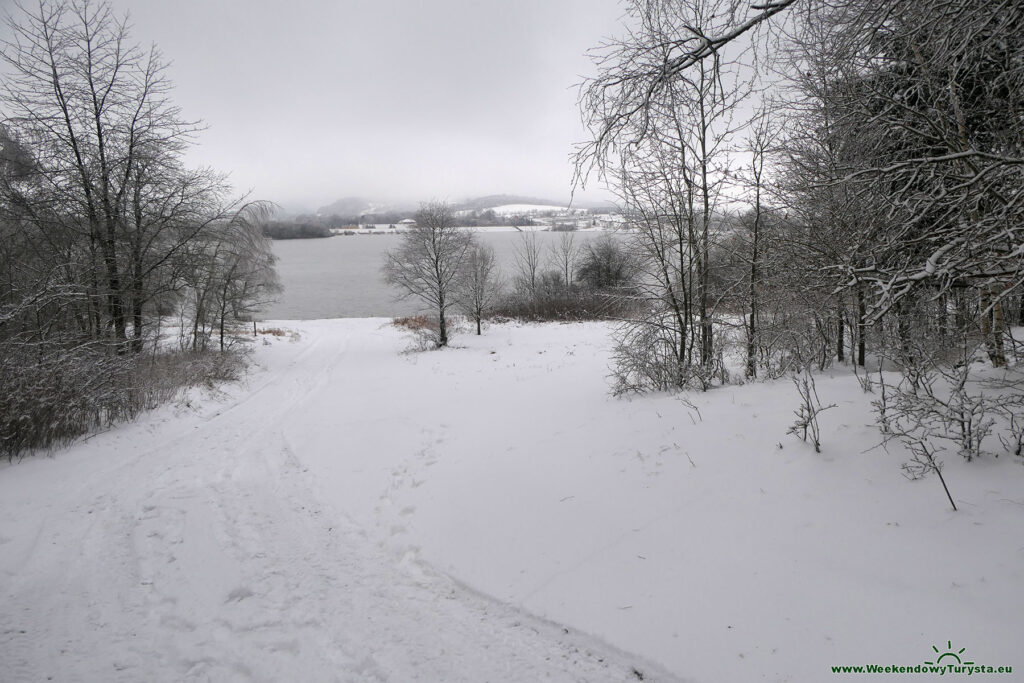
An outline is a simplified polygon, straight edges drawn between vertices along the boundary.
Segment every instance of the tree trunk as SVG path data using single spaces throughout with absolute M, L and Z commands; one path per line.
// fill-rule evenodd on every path
M 439 297 L 439 307 L 438 311 L 439 315 L 439 333 L 438 346 L 443 347 L 447 346 L 448 342 L 447 328 L 446 325 L 445 311 L 444 296 Z
M 130 299 L 133 329 L 133 334 L 131 342 L 131 348 L 134 353 L 140 353 L 143 348 L 143 323 L 144 284 L 140 261 L 136 255 L 132 274 L 130 291 L 131 295 Z
M 912 305 L 916 302 L 911 302 L 901 299 L 894 308 L 894 312 L 896 317 L 896 324 L 897 336 L 901 354 L 906 363 L 913 364 L 918 360 L 911 344 L 911 330 L 907 320 L 908 310 L 912 310 Z
M 108 310 L 115 333 L 116 341 L 121 344 L 126 341 L 126 322 L 119 269 L 117 264 L 116 249 L 112 230 L 100 240 L 101 248 L 106 275 L 106 284 L 108 289 L 106 297 Z M 123 346 L 119 346 L 119 352 L 123 351 Z
M 198 297 L 197 298 L 197 306 L 193 323 L 192 336 L 192 350 L 195 351 L 199 350 L 199 332 L 200 318 L 203 313 Z
M 836 354 L 838 363 L 845 363 L 845 336 L 844 313 L 840 306 L 837 311 L 837 335 Z
M 133 297 L 132 307 L 133 337 L 131 343 L 131 348 L 134 353 L 140 353 L 143 349 L 143 343 L 142 330 L 143 324 L 142 305 L 141 300 L 137 297 Z
M 992 297 L 992 291 L 988 286 L 981 290 L 981 324 L 987 350 L 992 367 L 1004 367 L 1006 363 L 1005 351 L 1003 342 L 1004 326 L 1004 317 L 1001 301 Z
M 710 154 L 708 148 L 708 136 L 711 124 L 708 122 L 706 80 L 707 76 L 701 64 L 700 75 L 699 112 L 700 117 L 699 133 L 700 156 L 699 161 L 701 182 L 702 218 L 701 232 L 699 276 L 700 280 L 699 295 L 699 309 L 701 336 L 701 364 L 706 367 L 710 366 L 713 353 L 712 325 L 708 315 L 709 285 L 709 235 L 711 215 L 709 175 Z
M 859 284 L 856 292 L 857 304 L 857 364 L 862 367 L 865 367 L 866 344 L 865 340 L 866 330 L 866 307 L 864 294 Z
M 755 325 L 755 315 L 752 309 L 749 319 L 746 367 L 746 377 L 751 378 L 756 377 L 756 349 L 755 336 L 756 332 Z

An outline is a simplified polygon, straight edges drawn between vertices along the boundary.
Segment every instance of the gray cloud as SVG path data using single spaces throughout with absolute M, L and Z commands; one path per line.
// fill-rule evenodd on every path
M 137 42 L 155 42 L 173 63 L 170 73 L 176 84 L 175 98 L 187 117 L 203 119 L 208 126 L 189 161 L 230 172 L 235 186 L 277 201 L 317 206 L 345 194 L 396 198 L 457 197 L 478 193 L 515 192 L 566 198 L 570 190 L 570 146 L 584 137 L 573 86 L 592 68 L 584 52 L 617 29 L 622 12 L 617 0 L 522 0 L 498 2 L 475 0 L 349 0 L 334 2 L 308 0 L 178 0 L 174 2 L 114 0 L 115 8 L 129 11 Z

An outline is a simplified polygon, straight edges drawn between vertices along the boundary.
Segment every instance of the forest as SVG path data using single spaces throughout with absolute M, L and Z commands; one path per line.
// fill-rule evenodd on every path
M 732 381 L 793 375 L 801 396 L 804 435 L 818 412 L 812 374 L 838 364 L 850 363 L 867 391 L 877 391 L 878 424 L 885 436 L 902 440 L 915 452 L 914 472 L 938 471 L 935 451 L 948 442 L 969 461 L 998 438 L 1006 450 L 1021 455 L 1022 395 L 1017 366 L 1020 350 L 1010 328 L 1021 323 L 1024 240 L 1024 9 L 1019 2 L 861 0 L 734 2 L 730 0 L 636 1 L 628 5 L 629 32 L 592 50 L 596 73 L 581 85 L 580 107 L 592 137 L 576 149 L 577 183 L 601 179 L 613 187 L 632 227 L 631 251 L 642 272 L 629 293 L 637 312 L 618 325 L 614 372 L 619 392 L 705 388 Z M 882 368 L 901 372 L 895 385 L 878 372 Z

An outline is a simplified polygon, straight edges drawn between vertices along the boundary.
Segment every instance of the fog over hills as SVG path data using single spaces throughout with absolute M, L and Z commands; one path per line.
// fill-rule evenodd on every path
M 322 216 L 357 216 L 369 214 L 416 212 L 421 202 L 416 201 L 391 201 L 378 198 L 347 196 L 338 199 L 317 209 L 315 213 Z M 535 205 L 550 206 L 554 208 L 570 206 L 569 199 L 558 200 L 511 194 L 493 194 L 449 202 L 455 211 L 480 211 L 506 205 Z M 591 208 L 610 209 L 615 205 L 607 201 L 597 201 L 577 198 L 571 202 L 574 208 Z M 287 216 L 313 212 L 291 205 L 284 205 L 279 213 Z

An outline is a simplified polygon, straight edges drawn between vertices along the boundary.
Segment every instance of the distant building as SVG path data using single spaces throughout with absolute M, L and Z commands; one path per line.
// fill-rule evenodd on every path
M 411 218 L 407 218 L 402 220 L 397 223 L 398 227 L 407 227 L 405 228 L 413 227 L 417 224 L 415 220 Z

